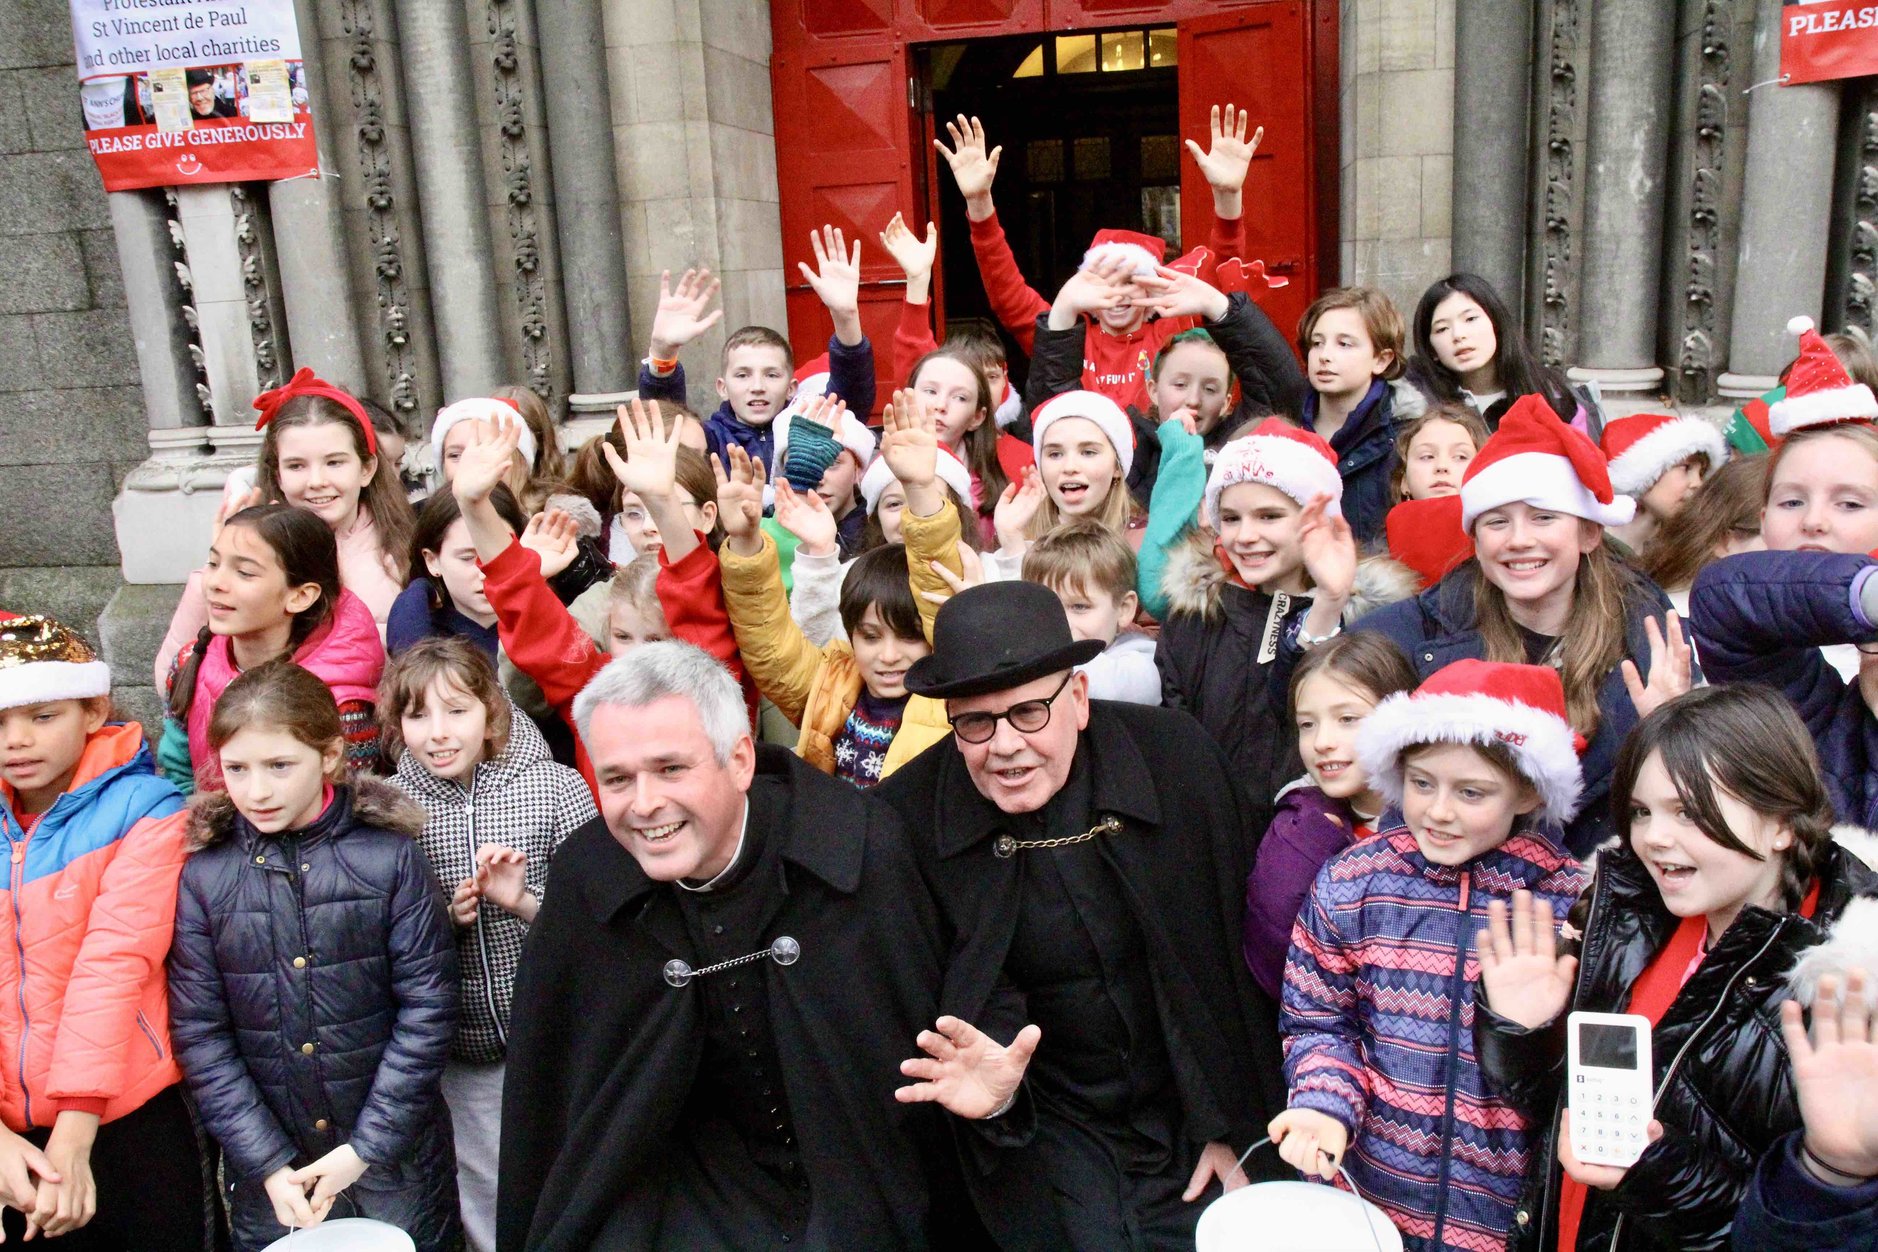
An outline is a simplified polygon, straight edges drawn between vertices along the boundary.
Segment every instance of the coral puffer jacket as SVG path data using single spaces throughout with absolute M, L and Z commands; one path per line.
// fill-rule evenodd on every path
M 98 1113 L 106 1123 L 133 1111 L 182 1077 L 171 1050 L 165 958 L 170 947 L 184 847 L 185 821 L 181 793 L 158 777 L 138 723 L 109 724 L 90 737 L 69 789 L 25 833 L 12 788 L 0 783 L 0 826 L 11 855 L 0 908 L 0 1001 L 0 1121 L 15 1132 L 52 1125 L 63 1109 Z

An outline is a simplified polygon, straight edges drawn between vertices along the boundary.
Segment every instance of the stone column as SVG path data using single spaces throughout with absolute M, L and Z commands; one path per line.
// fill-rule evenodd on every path
M 367 373 L 357 321 L 334 313 L 353 307 L 348 268 L 333 136 L 340 114 L 331 103 L 321 62 L 318 25 L 312 4 L 295 6 L 322 177 L 275 181 L 267 186 L 269 211 L 278 238 L 289 243 L 276 251 L 288 332 L 295 359 L 292 366 L 311 366 L 322 378 L 357 392 L 367 386 Z
M 486 393 L 508 376 L 501 346 L 490 226 L 484 201 L 481 147 L 475 106 L 476 84 L 468 57 L 468 34 L 461 0 L 402 0 L 397 9 L 399 48 L 417 182 L 445 402 Z
M 1749 130 L 1743 212 L 1727 372 L 1719 379 L 1720 394 L 1731 399 L 1756 396 L 1775 386 L 1779 370 L 1793 357 L 1797 346 L 1784 328 L 1792 316 L 1804 314 L 1818 320 L 1822 311 L 1828 247 L 1827 223 L 1832 206 L 1839 97 L 1837 84 L 1790 86 L 1755 86 L 1749 98 Z M 1765 83 L 1779 77 L 1781 0 L 1760 0 L 1749 84 Z
M 590 399 L 604 406 L 610 395 L 632 388 L 638 354 L 633 348 L 627 314 L 628 292 L 613 144 L 604 24 L 599 6 L 591 0 L 535 0 L 535 17 L 547 118 L 571 372 L 571 406 L 578 410 Z
M 252 401 L 261 389 L 242 273 L 242 260 L 236 238 L 236 211 L 227 186 L 210 184 L 176 188 L 177 220 L 184 237 L 191 294 L 214 425 L 252 426 Z
M 1531 94 L 1532 0 L 1456 0 L 1452 252 L 1454 269 L 1484 276 L 1514 309 L 1522 304 L 1527 212 Z
M 1579 367 L 1569 371 L 1575 381 L 1596 381 L 1604 392 L 1645 392 L 1655 390 L 1665 374 L 1656 362 L 1661 289 L 1662 248 L 1676 5 L 1660 0 L 1600 0 L 1591 11 L 1593 55 L 1589 99 Z
M 178 312 L 180 294 L 169 220 L 160 190 L 111 193 L 107 197 L 136 355 L 147 424 L 153 432 L 186 432 L 174 438 L 186 447 L 206 447 L 203 410 L 196 392 L 196 372 L 190 359 L 188 324 Z

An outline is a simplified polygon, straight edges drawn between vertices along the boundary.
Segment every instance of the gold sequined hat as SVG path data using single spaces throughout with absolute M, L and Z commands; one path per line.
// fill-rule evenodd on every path
M 111 672 L 81 636 L 53 619 L 34 615 L 0 619 L 0 709 L 71 699 L 84 699 L 109 695 L 111 687 Z

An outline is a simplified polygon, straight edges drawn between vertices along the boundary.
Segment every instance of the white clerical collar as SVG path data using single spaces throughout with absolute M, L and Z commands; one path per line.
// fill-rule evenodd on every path
M 723 870 L 706 882 L 695 886 L 682 879 L 676 880 L 677 885 L 684 890 L 696 893 L 710 892 L 728 875 L 736 868 L 741 857 L 747 836 L 749 812 L 749 806 L 746 794 L 741 821 L 739 839 L 731 859 Z

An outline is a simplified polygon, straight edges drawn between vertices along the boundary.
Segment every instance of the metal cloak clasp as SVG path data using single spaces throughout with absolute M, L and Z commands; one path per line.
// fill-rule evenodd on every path
M 662 978 L 672 988 L 683 988 L 695 978 L 767 958 L 782 966 L 791 966 L 801 958 L 801 945 L 791 936 L 779 936 L 767 948 L 722 962 L 694 970 L 687 962 L 675 958 L 667 962 L 662 969 Z

